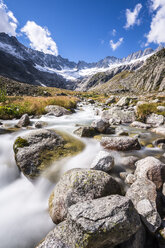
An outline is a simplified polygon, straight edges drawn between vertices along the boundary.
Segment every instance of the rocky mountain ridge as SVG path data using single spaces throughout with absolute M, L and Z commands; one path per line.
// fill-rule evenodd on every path
M 109 79 L 118 73 L 123 70 L 127 70 L 136 69 L 140 67 L 143 63 L 146 57 L 150 56 L 155 52 L 150 48 L 148 48 L 143 51 L 134 52 L 125 58 L 121 59 L 112 56 L 108 56 L 100 61 L 93 63 L 88 63 L 84 61 L 80 61 L 77 63 L 73 62 L 61 57 L 60 55 L 56 56 L 37 51 L 26 47 L 18 41 L 15 37 L 11 37 L 4 33 L 0 33 L 0 58 L 1 62 L 0 67 L 0 75 L 19 81 L 30 84 L 37 85 L 48 86 L 71 89 L 87 89 L 91 87 L 85 87 L 82 85 L 92 77 L 95 74 L 99 72 L 105 72 L 112 75 L 107 78 Z

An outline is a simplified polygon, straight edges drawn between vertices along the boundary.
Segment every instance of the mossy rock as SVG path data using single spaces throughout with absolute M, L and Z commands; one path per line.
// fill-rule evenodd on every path
M 29 144 L 27 140 L 20 137 L 18 137 L 15 141 L 13 147 L 15 153 L 19 152 L 18 151 L 18 148 L 22 148 L 26 146 L 29 146 Z
M 58 133 L 53 130 L 40 129 L 33 131 L 29 134 L 22 137 L 18 137 L 15 142 L 13 148 L 14 150 L 16 163 L 19 168 L 24 174 L 26 176 L 31 179 L 38 177 L 41 173 L 47 169 L 53 162 L 68 156 L 72 156 L 83 150 L 85 146 L 81 141 L 77 139 L 66 133 L 58 132 Z

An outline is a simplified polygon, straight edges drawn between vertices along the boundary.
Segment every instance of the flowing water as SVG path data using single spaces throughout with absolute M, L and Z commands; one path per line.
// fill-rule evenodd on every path
M 54 226 L 48 214 L 48 199 L 51 191 L 61 175 L 66 171 L 72 168 L 89 168 L 92 161 L 102 148 L 97 139 L 81 138 L 81 139 L 86 145 L 85 149 L 77 155 L 69 158 L 62 159 L 61 161 L 52 163 L 52 165 L 37 181 L 33 182 L 29 181 L 25 176 L 20 173 L 15 163 L 13 149 L 13 144 L 16 138 L 21 135 L 30 131 L 31 130 L 24 129 L 12 133 L 0 135 L 0 248 L 34 248 L 35 246 Z M 43 116 L 38 120 L 46 122 L 47 124 L 46 128 L 50 128 L 67 132 L 73 135 L 73 131 L 77 128 L 78 125 L 86 125 L 91 123 L 95 119 L 100 117 L 95 115 L 95 108 L 91 105 L 85 105 L 75 113 L 70 116 L 56 117 L 47 117 Z M 120 173 L 118 172 L 126 170 L 122 167 L 122 156 L 135 155 L 141 158 L 150 155 L 157 157 L 161 157 L 163 150 L 156 148 L 144 148 L 139 151 L 129 153 L 111 152 L 115 159 L 115 166 L 114 175 L 116 176 Z M 141 134 L 141 141 L 145 141 L 145 143 L 149 143 L 158 136 L 154 135 L 147 131 L 137 130 L 124 126 L 122 127 L 132 134 L 137 133 Z M 4 121 L 5 125 L 11 127 L 15 125 L 18 121 Z M 37 120 L 39 119 L 33 119 L 33 125 Z

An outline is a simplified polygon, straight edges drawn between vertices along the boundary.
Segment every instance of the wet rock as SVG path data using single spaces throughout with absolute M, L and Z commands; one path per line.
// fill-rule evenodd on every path
M 72 226 L 72 230 L 76 230 L 72 236 L 70 243 L 75 247 L 79 247 L 94 248 L 114 247 L 119 244 L 127 240 L 134 234 L 137 232 L 141 225 L 139 216 L 133 206 L 132 202 L 128 198 L 117 195 L 113 195 L 98 199 L 86 201 L 82 203 L 78 203 L 70 207 L 68 211 L 68 220 Z
M 141 129 L 147 129 L 151 127 L 149 124 L 146 124 L 138 121 L 134 121 L 133 124 L 132 122 L 130 126 L 133 127 L 135 127 Z
M 128 136 L 123 136 L 121 137 L 103 137 L 100 142 L 102 146 L 106 149 L 108 149 L 120 151 L 137 150 L 141 149 L 141 147 L 137 138 L 127 137 Z
M 157 110 L 161 112 L 164 112 L 165 110 L 165 106 L 157 106 Z
M 74 131 L 75 134 L 81 137 L 89 137 L 89 138 L 94 136 L 98 134 L 98 133 L 95 128 L 91 127 L 79 127 L 78 129 Z
M 165 164 L 164 164 L 160 161 L 157 159 L 153 157 L 149 156 L 136 162 L 136 166 L 135 175 L 137 178 L 146 178 L 153 182 L 156 186 L 157 189 L 160 189 L 165 181 Z
M 28 127 L 26 126 L 30 125 L 30 120 L 28 114 L 24 114 L 20 119 L 18 123 L 17 122 L 16 127 L 20 127 L 18 128 L 24 127 Z
M 105 172 L 109 172 L 114 166 L 114 159 L 108 152 L 104 151 L 100 151 L 99 153 L 94 160 L 91 165 L 90 168 L 96 170 L 100 170 Z
M 126 97 L 122 97 L 117 103 L 116 105 L 119 106 L 125 106 L 129 104 L 130 98 Z
M 161 223 L 161 219 L 158 212 L 157 211 L 156 204 L 156 200 L 157 196 L 156 187 L 154 183 L 145 178 L 140 178 L 142 179 L 137 179 L 130 187 L 127 191 L 126 196 L 127 197 L 132 200 L 133 203 L 138 212 L 141 216 L 143 222 L 146 226 L 150 232 L 154 232 L 160 227 Z
M 139 159 L 139 158 L 135 156 L 129 156 L 127 157 L 123 157 L 122 160 L 122 166 L 129 167 L 127 168 L 135 169 L 136 167 L 135 168 L 135 164 Z
M 32 132 L 28 134 L 17 138 L 14 144 L 14 148 L 16 163 L 17 165 L 24 174 L 29 177 L 32 178 L 39 175 L 42 170 L 44 166 L 44 161 L 45 159 L 44 154 L 47 152 L 52 151 L 61 147 L 63 147 L 64 143 L 64 142 L 63 138 L 58 135 L 53 131 L 51 130 L 42 129 L 40 130 L 30 131 Z M 55 150 L 54 153 L 58 151 L 59 150 Z M 51 157 L 51 152 L 50 152 L 50 156 L 49 160 Z
M 63 221 L 66 217 L 69 207 L 74 204 L 78 202 L 82 202 L 86 200 L 99 198 L 105 196 L 113 194 L 121 194 L 121 190 L 119 185 L 115 179 L 114 179 L 106 173 L 101 171 L 84 169 L 73 169 L 64 174 L 60 180 L 56 185 L 49 199 L 49 212 L 52 219 L 54 223 L 59 223 Z
M 113 96 L 111 96 L 106 100 L 105 104 L 107 104 L 107 105 L 115 102 L 115 96 L 111 95 Z
M 56 105 L 49 105 L 45 107 L 45 112 L 46 110 L 47 115 L 52 115 L 58 117 L 65 115 L 70 115 L 71 113 L 72 112 L 68 110 L 63 107 Z
M 164 116 L 162 115 L 158 115 L 153 113 L 146 118 L 146 123 L 151 125 L 155 127 L 157 127 L 163 124 L 164 124 Z

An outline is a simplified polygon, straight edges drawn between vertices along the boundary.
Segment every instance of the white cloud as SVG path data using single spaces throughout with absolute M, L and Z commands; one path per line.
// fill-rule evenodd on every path
M 113 40 L 110 40 L 110 45 L 113 51 L 115 51 L 122 43 L 124 39 L 123 38 L 122 36 L 115 44 Z
M 4 32 L 10 35 L 16 36 L 16 31 L 18 23 L 17 19 L 14 16 L 13 12 L 9 11 L 6 5 L 4 4 L 3 0 L 0 0 L 0 32 Z
M 116 29 L 113 29 L 112 31 L 112 35 L 115 36 L 117 32 Z
M 138 3 L 135 7 L 133 11 L 129 10 L 131 9 L 126 9 L 126 21 L 127 21 L 125 26 L 123 27 L 127 29 L 130 27 L 135 25 L 135 24 L 139 25 L 140 23 L 140 19 L 138 19 L 138 16 L 142 7 L 142 4 Z
M 147 44 L 145 45 L 148 45 L 148 43 L 152 43 L 153 42 L 157 44 L 165 43 L 165 0 L 151 0 L 151 10 L 157 12 L 153 15 L 152 20 L 150 26 L 150 30 L 148 34 L 146 35 L 147 39 Z
M 57 46 L 55 42 L 51 37 L 51 34 L 47 28 L 39 26 L 33 21 L 28 21 L 25 26 L 21 29 L 21 32 L 25 33 L 29 39 L 31 48 L 35 49 L 36 50 L 41 51 L 45 53 L 55 55 L 57 56 L 58 54 L 58 50 Z

